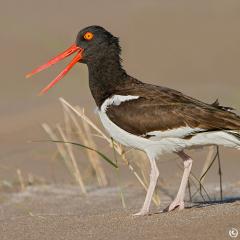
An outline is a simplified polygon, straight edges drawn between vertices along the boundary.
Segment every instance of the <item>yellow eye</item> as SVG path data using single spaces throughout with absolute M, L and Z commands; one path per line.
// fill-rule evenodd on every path
M 94 36 L 93 33 L 90 32 L 86 32 L 84 35 L 84 39 L 89 41 L 92 40 L 93 36 Z

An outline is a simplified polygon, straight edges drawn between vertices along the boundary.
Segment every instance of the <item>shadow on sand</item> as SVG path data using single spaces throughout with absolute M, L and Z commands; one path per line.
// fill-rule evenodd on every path
M 233 203 L 239 201 L 240 201 L 240 196 L 236 197 L 227 197 L 222 200 L 218 200 L 206 201 L 194 201 L 192 206 L 186 207 L 187 209 L 196 208 L 201 208 L 214 205 L 224 204 L 229 203 Z

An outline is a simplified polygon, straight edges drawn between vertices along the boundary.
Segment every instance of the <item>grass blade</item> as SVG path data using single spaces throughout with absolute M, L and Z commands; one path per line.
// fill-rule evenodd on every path
M 111 160 L 102 153 L 97 150 L 92 148 L 79 143 L 67 141 L 55 140 L 44 140 L 42 141 L 34 141 L 37 142 L 51 142 L 58 143 L 71 144 L 73 145 L 82 147 L 90 150 L 95 152 L 99 155 L 106 161 L 114 167 L 117 168 L 119 167 Z

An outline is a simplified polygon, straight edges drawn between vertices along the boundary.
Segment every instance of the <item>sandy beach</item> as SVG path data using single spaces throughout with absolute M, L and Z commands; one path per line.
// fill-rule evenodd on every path
M 232 199 L 225 203 L 213 203 L 209 204 L 197 203 L 183 211 L 178 211 L 167 213 L 159 213 L 159 210 L 154 209 L 151 215 L 143 217 L 132 216 L 131 214 L 138 210 L 136 206 L 143 202 L 144 197 L 139 190 L 135 188 L 125 191 L 125 195 L 128 205 L 128 209 L 122 209 L 117 188 L 109 188 L 101 190 L 91 190 L 86 198 L 81 195 L 79 188 L 68 186 L 46 186 L 29 188 L 26 192 L 14 195 L 9 198 L 1 205 L 0 223 L 1 239 L 17 239 L 21 240 L 28 239 L 133 239 L 224 239 L 230 239 L 229 235 L 229 231 L 233 228 L 239 229 L 240 209 L 240 203 L 239 198 Z M 166 206 L 168 198 L 164 196 L 163 201 L 163 207 Z

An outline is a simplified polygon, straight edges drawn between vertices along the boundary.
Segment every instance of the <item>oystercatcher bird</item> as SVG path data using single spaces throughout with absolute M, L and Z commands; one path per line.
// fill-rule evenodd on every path
M 211 145 L 220 145 L 240 149 L 240 117 L 234 113 L 216 103 L 214 104 L 208 104 L 187 96 L 180 92 L 166 87 L 152 85 L 144 83 L 128 75 L 122 67 L 120 55 L 121 51 L 118 38 L 114 36 L 102 27 L 98 26 L 89 26 L 80 31 L 77 36 L 76 41 L 71 47 L 45 64 L 36 69 L 27 75 L 28 77 L 54 64 L 75 52 L 77 53 L 68 66 L 46 87 L 40 93 L 45 93 L 57 82 L 78 62 L 87 64 L 89 72 L 89 84 L 92 95 L 98 108 L 99 116 L 103 125 L 109 134 L 117 141 L 124 145 L 145 151 L 149 159 L 151 168 L 150 177 L 150 182 L 144 203 L 140 211 L 135 215 L 144 215 L 148 213 L 153 193 L 158 179 L 159 173 L 156 163 L 157 156 L 166 153 L 175 153 L 183 160 L 184 170 L 180 186 L 176 197 L 172 203 L 168 206 L 168 211 L 174 210 L 175 208 L 184 209 L 184 197 L 187 183 L 193 160 L 183 151 L 192 147 Z

